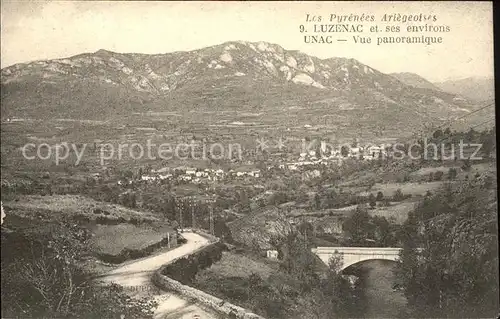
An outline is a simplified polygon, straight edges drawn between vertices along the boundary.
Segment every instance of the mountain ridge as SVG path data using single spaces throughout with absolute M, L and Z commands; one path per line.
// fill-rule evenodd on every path
M 133 112 L 162 111 L 176 109 L 186 110 L 219 109 L 261 109 L 280 112 L 295 105 L 306 106 L 319 118 L 327 114 L 337 114 L 340 125 L 378 125 L 382 122 L 403 127 L 417 126 L 409 121 L 418 119 L 422 122 L 440 122 L 449 117 L 466 113 L 474 108 L 474 104 L 454 94 L 429 89 L 410 86 L 392 76 L 379 71 L 354 59 L 336 57 L 321 59 L 296 50 L 287 50 L 279 45 L 266 42 L 231 41 L 200 49 L 159 54 L 119 53 L 103 49 L 66 58 L 43 60 L 10 66 L 1 70 L 2 100 L 2 117 L 23 116 L 86 118 L 96 116 L 108 118 Z M 413 115 L 410 120 L 405 113 Z
M 492 100 L 494 100 L 495 96 L 494 79 L 490 77 L 480 77 L 476 76 L 474 77 L 469 77 L 461 79 L 443 81 L 434 83 L 438 87 L 443 91 L 448 92 L 454 94 L 461 95 L 473 101 L 478 102 L 482 102 Z
M 409 72 L 398 72 L 396 73 L 390 73 L 388 74 L 392 76 L 399 80 L 405 84 L 415 87 L 419 88 L 423 88 L 430 89 L 438 91 L 442 91 L 441 89 L 428 80 L 421 76 L 415 73 Z

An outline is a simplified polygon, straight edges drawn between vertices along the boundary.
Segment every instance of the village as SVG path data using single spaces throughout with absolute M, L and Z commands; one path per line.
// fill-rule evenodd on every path
M 366 147 L 362 147 L 357 144 L 349 147 L 345 146 L 334 148 L 329 148 L 325 142 L 321 142 L 320 146 L 318 149 L 301 152 L 296 160 L 292 160 L 284 163 L 280 160 L 268 160 L 265 167 L 266 170 L 278 169 L 292 171 L 304 170 L 311 171 L 312 176 L 320 176 L 320 170 L 316 169 L 319 165 L 342 165 L 345 160 L 352 159 L 368 161 L 386 158 L 388 153 L 384 145 L 370 145 Z M 199 184 L 206 182 L 220 182 L 229 179 L 235 179 L 258 178 L 262 177 L 262 170 L 256 167 L 256 161 L 249 160 L 244 163 L 229 169 L 215 168 L 201 168 L 184 166 L 180 166 L 173 168 L 166 167 L 154 170 L 147 174 L 143 174 L 137 180 L 130 180 L 127 182 L 122 180 L 118 181 L 118 185 L 130 184 L 138 182 L 156 182 L 170 180 L 174 180 L 180 182 Z M 277 158 L 282 153 L 275 153 Z

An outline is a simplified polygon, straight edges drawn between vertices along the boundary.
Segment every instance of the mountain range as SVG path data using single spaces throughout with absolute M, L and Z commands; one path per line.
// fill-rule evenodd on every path
M 278 45 L 265 42 L 234 41 L 192 51 L 157 54 L 119 53 L 104 50 L 58 59 L 17 64 L 1 69 L 1 104 L 2 118 L 11 117 L 94 119 L 110 119 L 146 111 L 258 110 L 269 117 L 278 114 L 277 122 L 282 122 L 293 113 L 286 110 L 305 109 L 311 117 L 319 119 L 327 115 L 332 117 L 337 125 L 345 126 L 358 125 L 376 126 L 381 124 L 393 126 L 405 131 L 420 127 L 422 123 L 440 123 L 448 118 L 466 114 L 476 107 L 477 103 L 454 93 L 445 92 L 426 80 L 410 74 L 385 74 L 354 59 L 342 58 L 320 59 L 298 51 L 287 50 Z
M 494 100 L 494 79 L 487 77 L 470 77 L 463 79 L 445 81 L 432 83 L 421 76 L 417 74 L 408 72 L 402 72 L 400 73 L 391 73 L 390 75 L 396 78 L 402 82 L 408 85 L 419 88 L 424 88 L 456 94 L 457 96 L 461 96 L 475 102 L 482 102 Z
M 431 82 L 422 77 L 417 74 L 408 72 L 403 72 L 399 73 L 390 73 L 389 75 L 393 76 L 394 77 L 403 83 L 413 87 L 428 89 L 434 90 L 437 91 L 441 91 L 441 90 L 440 88 L 435 85 Z M 448 92 L 446 90 L 442 90 L 442 91 Z M 453 93 L 456 94 L 458 93 Z
M 480 102 L 494 100 L 495 96 L 494 79 L 486 77 L 470 77 L 465 79 L 455 80 L 451 80 L 437 83 L 433 83 L 442 90 L 448 92 L 466 97 L 470 100 Z

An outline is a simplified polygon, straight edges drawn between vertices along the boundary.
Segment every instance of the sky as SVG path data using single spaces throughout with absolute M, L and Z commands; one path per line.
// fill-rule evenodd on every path
M 196 49 L 235 40 L 254 41 L 264 41 L 278 44 L 289 50 L 298 50 L 320 58 L 341 57 L 353 58 L 384 73 L 401 72 L 414 72 L 433 82 L 470 77 L 493 77 L 493 23 L 492 4 L 488 2 L 303 2 L 157 2 L 53 1 L 49 2 L 1 0 L 1 68 L 17 63 L 67 57 L 85 52 L 94 52 L 101 49 L 125 53 L 129 52 L 154 54 Z M 300 33 L 299 26 L 303 25 L 311 32 L 314 22 L 305 22 L 306 14 L 321 16 L 325 19 L 331 14 L 342 15 L 358 14 L 374 15 L 378 22 L 366 23 L 362 36 L 371 36 L 373 43 L 381 35 L 404 36 L 409 33 L 369 33 L 369 26 L 376 25 L 380 27 L 399 24 L 404 30 L 408 24 L 380 22 L 383 14 L 435 14 L 438 21 L 415 23 L 421 25 L 450 26 L 450 33 L 426 33 L 425 36 L 443 36 L 443 43 L 427 45 L 419 44 L 355 44 L 352 39 L 353 34 L 339 33 L 323 34 L 350 39 L 344 42 L 335 41 L 331 44 L 316 44 L 304 43 L 304 33 Z M 323 25 L 337 22 L 323 21 Z

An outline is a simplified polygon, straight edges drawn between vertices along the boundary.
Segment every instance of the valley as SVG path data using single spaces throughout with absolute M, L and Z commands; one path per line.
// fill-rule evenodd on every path
M 477 300 L 465 293 L 474 289 L 491 301 L 496 258 L 492 217 L 496 215 L 496 134 L 494 128 L 494 101 L 488 104 L 439 89 L 437 85 L 411 73 L 385 74 L 356 60 L 345 58 L 322 59 L 266 42 L 231 41 L 199 50 L 161 54 L 118 53 L 104 50 L 58 59 L 17 64 L 2 69 L 1 134 L 2 206 L 5 210 L 2 231 L 2 274 L 14 278 L 1 287 L 16 292 L 1 298 L 13 306 L 2 311 L 8 315 L 23 313 L 34 316 L 115 316 L 126 313 L 127 318 L 185 318 L 197 314 L 213 319 L 222 314 L 178 293 L 159 291 L 149 280 L 160 268 L 171 261 L 184 290 L 197 289 L 268 319 L 433 316 L 463 302 L 468 305 L 454 314 L 458 317 L 478 311 Z M 402 248 L 398 261 L 366 260 L 343 269 L 341 255 L 324 262 L 313 253 L 316 247 Z M 225 250 L 218 255 L 202 254 L 207 240 L 194 232 L 202 230 L 218 240 Z M 420 270 L 420 257 L 430 273 L 419 273 L 424 283 L 438 280 L 441 286 L 428 288 L 407 274 Z M 447 288 L 443 271 L 454 276 L 451 280 L 460 288 Z M 88 283 L 97 277 L 109 278 L 103 288 Z M 496 306 L 493 301 L 480 312 L 487 317 Z M 447 262 L 443 254 L 461 264 L 459 270 Z M 42 300 L 36 308 L 27 290 Z M 489 281 L 485 283 L 473 269 L 477 266 Z M 30 288 L 24 291 L 14 289 L 20 282 Z M 434 304 L 436 293 L 448 299 Z M 466 299 L 454 299 L 458 290 Z M 415 296 L 429 294 L 424 302 Z M 471 144 L 482 145 L 477 153 Z M 80 293 L 84 302 L 72 297 Z

